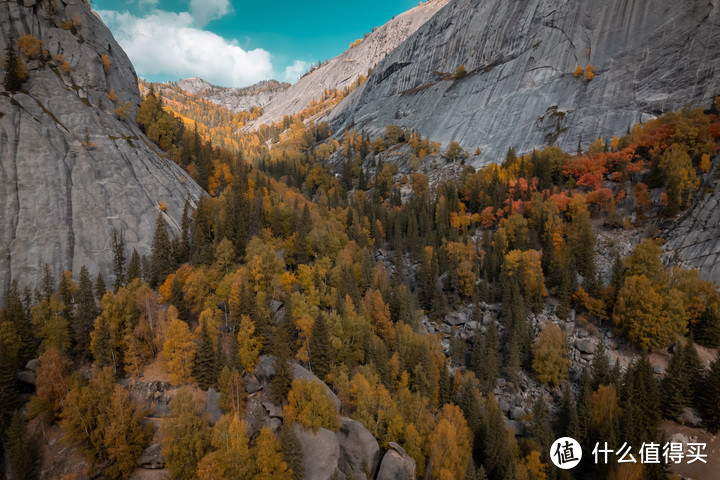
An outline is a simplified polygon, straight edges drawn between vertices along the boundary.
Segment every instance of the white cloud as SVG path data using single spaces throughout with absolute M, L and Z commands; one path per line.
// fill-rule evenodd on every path
M 237 87 L 246 86 L 261 80 L 273 77 L 273 67 L 270 53 L 263 49 L 243 50 L 235 41 L 228 41 L 214 33 L 197 28 L 197 21 L 191 13 L 187 12 L 178 13 L 155 10 L 142 18 L 129 13 L 104 10 L 98 12 L 128 55 L 140 76 L 163 75 L 180 78 L 199 76 L 214 84 Z M 208 4 L 223 3 L 212 0 Z
M 202 27 L 211 21 L 218 19 L 226 15 L 232 11 L 232 8 L 228 0 L 190 0 L 190 12 L 197 26 Z
M 305 72 L 309 69 L 310 63 L 300 60 L 296 60 L 293 64 L 286 67 L 284 71 L 283 77 L 285 81 L 292 83 L 296 82 Z

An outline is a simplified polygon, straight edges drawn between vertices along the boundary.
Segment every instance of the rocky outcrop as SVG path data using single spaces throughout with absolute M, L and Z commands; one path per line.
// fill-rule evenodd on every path
M 346 417 L 342 417 L 339 426 L 339 430 L 336 434 L 339 442 L 340 451 L 340 455 L 338 463 L 339 469 L 348 477 L 354 476 L 357 480 L 364 480 L 373 479 L 380 460 L 380 449 L 377 441 L 373 436 L 361 423 Z
M 310 381 L 316 381 L 322 383 L 325 387 L 327 397 L 332 401 L 337 411 L 341 409 L 342 404 L 340 400 L 330 387 L 322 381 L 310 371 L 299 365 L 293 363 L 292 367 L 292 371 L 293 379 L 302 379 Z
M 532 0 L 524 2 L 453 0 L 378 64 L 366 82 L 342 102 L 328 117 L 336 133 L 353 126 L 375 137 L 382 133 L 387 123 L 408 126 L 445 145 L 454 139 L 471 152 L 479 147 L 485 153 L 473 163 L 501 160 L 510 146 L 522 153 L 551 143 L 571 152 L 599 138 L 625 133 L 630 125 L 666 110 L 677 109 L 687 103 L 708 106 L 720 89 L 720 58 L 714 49 L 720 38 L 720 10 L 715 2 L 659 0 L 621 0 L 581 2 L 566 0 Z M 596 75 L 589 81 L 572 74 L 579 64 L 583 69 L 592 63 Z M 454 75 L 460 64 L 465 67 L 468 75 Z
M 715 181 L 718 159 L 716 159 L 714 169 L 704 176 L 702 184 L 691 207 L 673 222 L 668 225 L 664 232 L 666 242 L 663 247 L 669 260 L 676 256 L 683 261 L 686 266 L 698 269 L 701 277 L 720 284 L 720 184 Z
M 300 442 L 303 455 L 303 465 L 305 476 L 305 480 L 328 480 L 338 469 L 338 462 L 340 454 L 340 449 L 337 437 L 332 431 L 322 428 L 315 433 L 311 430 L 304 429 L 298 424 L 294 424 L 294 432 Z
M 377 477 L 377 480 L 406 480 L 415 478 L 416 465 L 415 460 L 410 457 L 402 447 L 395 443 L 389 442 L 389 449 L 383 457 Z
M 0 5 L 0 50 L 4 51 L 9 39 L 29 34 L 42 41 L 47 54 L 42 60 L 25 58 L 30 76 L 20 92 L 10 94 L 0 83 L 0 204 L 0 292 L 4 291 L 12 279 L 32 287 L 47 263 L 57 279 L 63 270 L 77 272 L 86 264 L 94 276 L 100 271 L 112 286 L 111 236 L 114 228 L 123 235 L 129 253 L 134 249 L 141 255 L 149 254 L 157 215 L 164 203 L 164 216 L 172 231 L 178 233 L 186 196 L 194 203 L 203 192 L 181 169 L 150 143 L 132 119 L 140 99 L 136 75 L 129 60 L 106 27 L 82 0 L 61 0 L 46 2 L 1 0 Z M 114 112 L 119 105 L 126 107 L 127 115 Z
M 276 97 L 289 88 L 290 84 L 273 80 L 265 80 L 248 87 L 238 88 L 215 86 L 198 77 L 193 77 L 173 83 L 186 93 L 199 96 L 211 102 L 226 108 L 235 113 L 246 110 L 250 110 L 256 107 L 263 107 Z
M 357 45 L 350 48 L 327 63 L 306 74 L 288 89 L 277 96 L 264 107 L 263 115 L 250 125 L 252 129 L 264 124 L 272 123 L 282 120 L 283 116 L 297 113 L 309 106 L 311 102 L 321 98 L 326 90 L 342 90 L 350 85 L 362 75 L 364 75 L 389 53 L 399 45 L 437 12 L 449 0 L 431 0 L 397 16 L 382 26 L 375 29 Z

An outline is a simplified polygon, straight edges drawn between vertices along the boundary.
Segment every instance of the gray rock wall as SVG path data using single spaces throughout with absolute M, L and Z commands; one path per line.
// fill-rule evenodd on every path
M 264 108 L 264 114 L 249 126 L 252 129 L 264 124 L 273 123 L 283 119 L 283 115 L 292 115 L 303 110 L 313 101 L 320 99 L 326 90 L 343 89 L 350 86 L 359 76 L 364 75 L 389 53 L 435 14 L 449 0 L 430 0 L 394 18 L 368 35 L 359 45 L 346 51 L 300 79 L 287 90 L 273 98 Z M 357 8 L 363 8 L 360 3 Z
M 156 219 L 162 202 L 167 206 L 165 217 L 173 232 L 178 233 L 185 199 L 189 195 L 193 204 L 203 192 L 176 164 L 166 158 L 140 131 L 133 119 L 140 100 L 136 75 L 129 60 L 100 19 L 80 0 L 56 0 L 56 12 L 51 11 L 47 2 L 1 0 L 0 5 L 0 48 L 4 52 L 10 34 L 16 39 L 28 33 L 42 40 L 51 57 L 60 54 L 71 68 L 67 74 L 49 62 L 44 66 L 29 61 L 29 79 L 21 92 L 10 94 L 0 85 L 0 208 L 0 292 L 4 291 L 12 279 L 33 287 L 47 262 L 57 278 L 63 270 L 77 271 L 86 264 L 94 276 L 101 271 L 110 285 L 112 268 L 111 235 L 114 228 L 123 233 L 129 254 L 135 248 L 141 256 L 149 253 Z M 112 88 L 120 101 L 132 105 L 126 121 L 113 114 L 116 105 L 107 97 Z M 74 15 L 82 22 L 76 35 L 60 26 Z M 106 76 L 101 62 L 104 54 L 109 56 L 110 70 Z
M 677 109 L 687 103 L 709 106 L 712 98 L 720 92 L 720 56 L 716 55 L 720 32 L 718 1 L 631 0 L 589 1 L 551 0 L 506 1 L 453 0 L 378 64 L 368 81 L 342 102 L 330 115 L 331 125 L 339 132 L 354 126 L 378 137 L 389 123 L 415 128 L 422 134 L 447 145 L 453 139 L 472 152 L 479 146 L 484 153 L 477 163 L 504 159 L 507 149 L 513 146 L 521 153 L 553 143 L 571 152 L 601 137 L 624 134 L 630 125 L 666 110 Z M 578 64 L 584 68 L 593 63 L 596 75 L 590 82 L 572 75 Z M 462 63 L 469 74 L 462 79 L 446 78 Z

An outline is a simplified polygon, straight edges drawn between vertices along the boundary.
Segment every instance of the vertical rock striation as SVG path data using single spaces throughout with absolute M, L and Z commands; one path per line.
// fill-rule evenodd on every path
M 165 217 L 172 231 L 179 232 L 184 203 L 188 196 L 193 204 L 202 193 L 201 189 L 143 135 L 133 119 L 140 98 L 136 75 L 129 60 L 103 23 L 82 0 L 24 1 L 0 0 L 0 48 L 3 52 L 11 36 L 16 42 L 21 36 L 29 34 L 42 41 L 47 54 L 42 60 L 26 59 L 30 76 L 19 93 L 6 92 L 0 84 L 0 218 L 0 292 L 4 291 L 12 279 L 33 286 L 47 263 L 57 278 L 64 269 L 76 272 L 86 264 L 94 275 L 101 271 L 111 283 L 112 266 L 111 239 L 113 228 L 122 233 L 129 252 L 135 249 L 142 255 L 150 253 L 155 223 L 161 204 L 165 205 Z M 115 113 L 118 104 L 127 108 L 127 117 Z M 108 66 L 102 65 L 106 54 Z M 118 97 L 113 102 L 111 91 Z

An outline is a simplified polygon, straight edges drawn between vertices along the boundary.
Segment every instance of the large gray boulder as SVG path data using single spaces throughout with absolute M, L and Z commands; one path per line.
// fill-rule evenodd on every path
M 321 427 L 315 434 L 312 430 L 303 429 L 299 424 L 295 424 L 293 428 L 296 435 L 301 445 L 303 456 L 303 465 L 305 476 L 305 480 L 328 480 L 338 469 L 338 462 L 340 455 L 340 449 L 337 436 L 331 431 Z
M 339 430 L 336 434 L 339 442 L 340 452 L 340 457 L 338 463 L 340 471 L 344 473 L 348 477 L 352 475 L 359 480 L 373 480 L 380 460 L 380 449 L 377 441 L 374 437 L 361 423 L 346 417 L 341 417 L 339 425 Z
M 12 280 L 31 286 L 37 283 L 46 263 L 56 278 L 65 270 L 78 273 L 82 265 L 87 265 L 92 276 L 101 271 L 109 285 L 113 284 L 111 236 L 114 229 L 123 235 L 127 251 L 136 250 L 142 256 L 150 253 L 156 219 L 161 211 L 173 236 L 179 233 L 185 199 L 189 196 L 192 208 L 203 192 L 192 179 L 144 136 L 133 119 L 140 100 L 136 74 L 128 58 L 99 18 L 82 0 L 53 1 L 55 12 L 45 3 L 0 1 L 0 51 L 4 52 L 9 38 L 29 34 L 41 40 L 51 59 L 43 63 L 28 61 L 29 78 L 20 92 L 10 93 L 0 84 L 0 208 L 0 291 L 4 291 Z M 74 16 L 80 21 L 76 33 L 60 25 Z M 114 113 L 119 103 L 129 107 L 125 119 Z M 105 71 L 102 58 L 107 55 L 110 67 Z M 118 98 L 115 102 L 108 98 L 112 90 Z M 63 70 L 63 62 L 67 62 L 68 72 Z
M 405 451 L 404 449 L 394 442 L 390 442 L 388 450 L 382 460 L 376 480 L 410 480 L 415 478 L 416 462 Z
M 541 0 L 516 1 L 496 0 L 452 0 L 376 66 L 368 80 L 343 101 L 328 117 L 332 128 L 341 135 L 346 128 L 354 128 L 376 138 L 389 123 L 414 128 L 421 134 L 446 146 L 454 140 L 469 152 L 481 147 L 483 154 L 472 159 L 474 165 L 503 160 L 509 147 L 515 147 L 520 154 L 551 143 L 571 152 L 598 139 L 624 134 L 629 126 L 666 110 L 682 108 L 686 103 L 708 107 L 720 90 L 720 57 L 715 50 L 720 38 L 720 10 L 715 2 L 700 0 L 611 0 L 607 1 Z M 591 81 L 573 76 L 575 67 L 593 65 L 596 74 Z M 462 64 L 468 75 L 455 79 L 455 71 Z
M 310 381 L 316 381 L 322 383 L 325 387 L 327 396 L 333 403 L 338 412 L 341 408 L 342 404 L 340 400 L 334 392 L 316 376 L 311 372 L 303 367 L 297 364 L 292 364 L 292 371 L 293 379 L 302 379 Z

